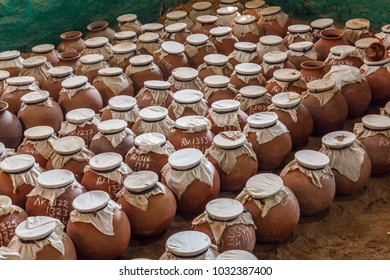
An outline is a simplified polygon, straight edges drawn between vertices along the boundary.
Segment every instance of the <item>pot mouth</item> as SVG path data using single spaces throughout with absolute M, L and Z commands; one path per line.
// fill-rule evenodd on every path
M 106 21 L 96 21 L 98 22 L 94 22 L 88 25 L 87 28 L 90 31 L 99 31 L 104 29 L 108 27 L 108 22 Z
M 325 65 L 325 63 L 321 61 L 306 61 L 301 63 L 301 67 L 305 69 L 320 69 L 324 67 Z
M 9 106 L 9 105 L 8 103 L 4 101 L 0 101 L 0 112 L 3 112 L 7 110 Z
M 60 38 L 63 40 L 73 40 L 81 38 L 82 34 L 82 32 L 78 31 L 68 31 L 70 32 L 66 32 L 60 35 Z
M 327 39 L 330 40 L 334 40 L 342 38 L 344 36 L 344 32 L 342 30 L 336 29 L 325 29 L 327 30 L 322 30 L 320 33 L 321 38 Z
M 64 52 L 59 54 L 58 53 L 58 58 L 61 60 L 67 61 L 79 59 L 81 56 L 81 54 L 77 52 Z

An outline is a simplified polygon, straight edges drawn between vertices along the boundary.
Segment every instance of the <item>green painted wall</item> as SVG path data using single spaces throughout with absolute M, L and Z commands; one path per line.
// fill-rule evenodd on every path
M 140 20 L 145 22 L 152 21 L 159 17 L 161 11 L 165 12 L 170 7 L 178 5 L 187 1 L 175 0 L 0 0 L 0 50 L 18 49 L 25 52 L 30 51 L 31 47 L 37 44 L 46 43 L 53 43 L 57 45 L 60 42 L 59 35 L 64 32 L 73 30 L 86 31 L 86 26 L 93 21 L 102 20 L 108 20 L 112 26 L 116 24 L 116 17 L 122 14 L 129 13 L 135 13 L 139 16 Z

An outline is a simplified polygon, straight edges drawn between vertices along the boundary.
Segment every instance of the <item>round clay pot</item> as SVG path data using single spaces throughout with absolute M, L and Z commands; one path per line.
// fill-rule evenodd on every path
M 372 96 L 371 103 L 375 105 L 385 105 L 390 99 L 390 74 L 389 70 L 384 67 L 382 67 L 390 62 L 389 58 L 382 61 L 375 62 L 369 61 L 371 62 L 365 61 L 368 68 L 375 67 L 379 66 L 379 69 L 372 73 L 368 75 L 363 72 L 363 76 L 364 75 L 370 87 Z
M 229 77 L 224 76 L 220 75 L 208 75 L 204 80 L 204 85 L 201 91 L 204 93 L 204 98 L 206 99 L 209 106 L 215 102 L 220 100 L 227 99 L 233 99 L 237 96 L 236 89 L 231 86 Z
M 335 46 L 330 49 L 330 53 L 328 57 L 325 62 L 325 72 L 329 72 L 333 65 L 334 66 L 339 66 L 343 65 L 352 66 L 359 68 L 364 64 L 362 59 L 363 59 L 360 55 L 354 54 L 358 52 L 357 51 L 356 47 L 350 46 Z M 340 58 L 341 55 L 346 57 Z
M 185 23 L 175 23 L 169 25 L 165 27 L 165 29 L 167 33 L 165 37 L 164 36 L 164 41 L 174 41 L 180 43 L 184 45 L 186 41 L 186 39 L 191 33 L 187 28 L 187 24 Z
M 248 42 L 255 43 L 255 44 L 259 42 L 259 39 L 262 34 L 259 31 L 256 22 L 256 18 L 255 16 L 247 15 L 241 15 L 243 16 L 238 16 L 234 19 L 233 30 L 233 35 L 241 42 Z
M 85 49 L 85 45 L 84 40 L 80 37 L 82 37 L 82 33 L 79 31 L 71 31 L 61 34 L 61 43 L 58 45 L 57 50 L 60 53 L 67 53 L 71 52 L 80 53 Z
M 15 115 L 8 111 L 8 103 L 0 100 L 0 129 L 2 132 L 0 136 L 0 141 L 4 144 L 6 148 L 16 148 L 21 142 L 23 137 L 23 133 L 22 126 L 19 120 Z
M 78 68 L 80 64 L 80 60 L 81 54 L 78 52 L 63 52 L 58 54 L 59 61 L 57 64 L 57 66 L 68 66 L 73 68 L 73 72 L 74 71 Z
M 50 76 L 44 83 L 42 87 L 42 90 L 48 91 L 50 95 L 51 98 L 56 102 L 58 102 L 59 96 L 59 94 L 62 88 L 61 84 L 63 80 L 64 80 L 72 76 L 73 70 L 73 68 L 68 66 L 58 66 L 52 68 L 48 70 L 48 72 Z
M 168 108 L 168 115 L 173 121 L 181 117 L 197 115 L 206 116 L 208 109 L 206 102 L 203 98 L 203 93 L 199 91 L 193 90 L 181 90 L 176 92 L 172 95 L 173 99 L 172 104 Z
M 217 54 L 217 50 L 213 44 L 209 40 L 207 35 L 201 34 L 193 34 L 186 37 L 185 49 L 185 53 L 189 61 L 190 67 L 197 69 L 204 61 L 204 56 L 211 54 Z
M 306 84 L 301 75 L 300 72 L 294 69 L 278 69 L 273 74 L 273 79 L 268 81 L 265 87 L 271 95 L 275 95 L 279 93 L 286 92 L 294 92 L 298 94 L 301 94 L 306 91 Z
M 265 82 L 266 82 L 265 78 L 262 76 L 261 71 L 261 66 L 254 63 L 240 63 L 235 66 L 235 70 L 233 73 L 230 78 L 230 83 L 238 90 L 239 90 L 243 87 L 248 86 L 265 86 Z
M 109 105 L 103 111 L 101 115 L 101 121 L 112 119 L 123 119 L 128 123 L 127 127 L 131 129 L 135 122 L 138 117 L 139 109 L 138 111 L 137 102 L 134 97 L 128 96 L 115 96 L 110 99 L 108 103 Z
M 268 53 L 263 56 L 263 62 L 261 65 L 262 67 L 261 72 L 264 77 L 267 81 L 271 79 L 273 76 L 273 74 L 276 70 L 288 68 L 291 69 L 296 69 L 295 65 L 288 60 L 288 56 L 285 52 L 277 51 L 273 51 Z
M 261 12 L 262 18 L 260 18 L 259 22 L 258 22 L 260 34 L 265 35 L 274 35 L 279 36 L 283 38 L 286 34 L 287 32 L 287 28 L 290 24 L 290 20 L 286 14 L 287 20 L 284 26 L 280 26 L 278 22 L 274 19 L 272 19 L 272 16 L 273 17 L 278 14 L 283 12 L 279 6 L 273 6 L 262 9 Z M 271 18 L 266 18 L 270 16 Z
M 342 30 L 334 29 L 326 29 L 320 32 L 320 36 L 321 38 L 315 43 L 314 47 L 316 51 L 319 55 L 320 60 L 325 60 L 328 56 L 332 47 L 340 45 L 350 45 Z
M 18 76 L 22 69 L 23 65 L 22 66 L 23 59 L 20 54 L 20 52 L 16 50 L 11 50 L 13 51 L 5 51 L 0 53 L 0 69 L 9 72 L 10 77 L 14 77 Z M 10 64 L 9 66 L 10 62 L 12 62 L 11 65 Z M 1 64 L 6 64 L 4 65 Z
M 114 36 L 116 32 L 108 27 L 108 22 L 104 21 L 99 21 L 91 23 L 87 27 L 88 31 L 89 31 L 86 37 L 86 39 L 92 38 L 95 37 L 104 37 L 108 38 L 110 42 L 113 42 L 114 38 Z
M 196 18 L 196 22 L 197 21 L 195 25 L 192 29 L 192 33 L 197 34 L 203 34 L 209 36 L 210 36 L 210 30 L 216 27 L 218 27 L 217 22 L 218 18 L 216 16 L 210 15 L 203 15 L 205 16 L 200 16 Z
M 325 67 L 325 63 L 321 61 L 305 61 L 301 63 L 301 69 L 300 71 L 303 79 L 308 83 L 314 80 L 322 79 L 325 74 L 326 74 Z
M 211 34 L 209 39 L 213 44 L 217 50 L 218 54 L 222 54 L 227 56 L 235 50 L 234 46 L 238 41 L 238 39 L 231 33 L 232 31 L 231 27 L 221 26 L 222 27 L 217 27 L 210 30 L 210 34 Z
M 231 114 L 236 116 L 237 120 L 239 127 L 232 125 L 228 125 L 218 126 L 214 120 L 210 112 L 207 117 L 211 123 L 211 131 L 216 135 L 224 131 L 235 131 L 239 130 L 242 131 L 247 121 L 248 115 L 239 109 L 240 105 L 239 101 L 226 99 L 224 100 L 216 101 L 211 106 L 214 111 L 215 117 L 222 117 L 226 114 Z

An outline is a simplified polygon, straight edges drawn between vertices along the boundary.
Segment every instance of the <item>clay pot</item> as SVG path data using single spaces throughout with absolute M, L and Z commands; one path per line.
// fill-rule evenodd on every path
M 0 137 L 0 141 L 4 144 L 6 148 L 16 148 L 21 143 L 23 135 L 22 125 L 16 116 L 7 110 L 8 108 L 8 103 L 0 100 L 0 129 L 2 132 Z
M 78 68 L 76 69 L 75 74 L 78 76 L 85 76 L 88 78 L 88 82 L 92 84 L 94 80 L 99 74 L 98 75 L 99 70 L 110 67 L 109 66 L 109 64 L 104 60 L 104 56 L 100 54 L 87 54 L 89 55 L 85 55 L 80 58 L 80 62 L 81 62 Z
M 234 67 L 237 65 L 241 63 L 248 63 L 261 64 L 262 60 L 258 57 L 256 44 L 248 42 L 239 42 L 234 44 L 234 48 L 233 52 L 229 54 L 229 63 L 233 65 Z
M 243 87 L 248 86 L 264 86 L 266 82 L 266 81 L 262 74 L 261 73 L 261 66 L 254 63 L 240 63 L 235 66 L 235 70 L 233 73 L 230 78 L 230 83 L 238 90 L 239 90 Z
M 172 95 L 173 94 L 170 90 L 170 83 L 168 82 L 157 80 L 152 80 L 148 81 L 145 81 L 144 86 L 138 94 L 136 98 L 138 106 L 141 109 L 154 105 L 163 107 L 168 108 L 172 101 L 173 100 Z
M 133 31 L 121 31 L 116 33 L 115 32 L 114 38 L 115 36 L 115 39 L 113 43 L 113 46 L 124 43 L 132 43 L 134 44 L 138 42 L 137 33 Z
M 311 32 L 311 28 L 309 25 L 303 24 L 296 24 L 292 25 L 289 25 L 287 29 L 289 30 L 283 40 L 283 44 L 287 47 L 292 44 L 302 42 L 311 42 L 313 41 L 313 37 Z
M 301 63 L 301 67 L 302 69 L 300 71 L 303 79 L 308 83 L 312 81 L 322 79 L 326 72 L 324 68 L 325 67 L 325 63 L 320 61 L 306 61 Z
M 185 11 L 173 11 L 166 14 L 166 19 L 164 23 L 165 27 L 166 26 L 177 23 L 185 23 L 187 24 L 187 28 L 190 29 L 192 28 L 194 24 L 188 16 L 188 13 Z
M 135 14 L 125 14 L 118 17 L 117 18 L 118 26 L 119 30 L 124 31 L 129 31 L 134 32 L 138 37 L 142 32 L 142 25 L 138 19 L 137 15 Z
M 285 52 L 277 51 L 273 51 L 268 53 L 263 56 L 263 62 L 261 65 L 262 67 L 261 72 L 264 77 L 267 81 L 271 79 L 273 76 L 273 74 L 276 70 L 288 68 L 291 69 L 296 69 L 295 65 L 293 65 L 289 60 L 288 62 L 288 57 L 286 53 Z
M 374 62 L 366 60 L 364 65 L 361 70 L 367 81 L 370 87 L 372 96 L 371 103 L 377 105 L 383 105 L 390 101 L 390 71 L 385 66 L 390 63 L 390 57 L 381 61 Z M 376 67 L 380 68 L 373 72 L 369 69 L 371 68 L 376 69 Z
M 351 19 L 346 22 L 344 30 L 343 30 L 346 34 L 347 39 L 348 39 L 351 44 L 355 44 L 357 40 L 366 38 L 370 38 L 374 36 L 373 32 L 370 29 L 370 21 L 366 19 L 362 18 L 354 18 L 356 19 Z
M 295 69 L 299 70 L 300 72 L 302 63 L 309 61 L 315 61 L 318 59 L 318 55 L 314 49 L 314 45 L 312 42 L 308 42 L 304 41 L 306 42 L 300 42 L 291 44 L 289 47 L 288 56 L 289 56 L 288 61 L 292 64 L 294 65 Z
M 174 41 L 180 43 L 184 45 L 186 41 L 186 39 L 191 33 L 187 28 L 187 24 L 185 23 L 172 23 L 174 24 L 166 25 L 165 29 L 167 33 L 165 37 L 164 36 L 164 41 Z
M 229 77 L 218 75 L 208 75 L 204 80 L 204 85 L 201 90 L 204 94 L 204 97 L 207 101 L 208 105 L 210 105 L 217 101 L 225 99 L 233 99 L 237 96 L 235 88 L 231 85 L 230 86 L 230 81 Z
M 258 113 L 267 111 L 267 107 L 271 104 L 271 96 L 264 87 L 258 86 L 248 86 L 240 89 L 239 94 L 234 98 L 241 103 L 240 107 L 242 111 L 243 111 L 249 116 Z
M 233 30 L 233 35 L 241 42 L 245 42 L 258 43 L 259 39 L 263 34 L 260 33 L 257 26 L 256 22 L 256 18 L 255 16 L 247 15 L 241 15 L 243 16 L 238 16 L 234 19 Z
M 196 19 L 196 23 L 194 27 L 191 29 L 192 33 L 197 34 L 203 34 L 209 36 L 210 36 L 210 30 L 216 27 L 218 27 L 217 22 L 218 18 L 216 16 L 210 15 L 205 15 L 201 16 L 198 16 Z
M 271 95 L 275 95 L 279 93 L 286 92 L 294 92 L 298 94 L 301 94 L 306 91 L 306 82 L 302 78 L 300 72 L 294 69 L 290 69 L 286 68 L 287 69 L 282 69 L 276 70 L 273 74 L 273 78 L 267 82 L 265 87 Z
M 112 49 L 113 53 L 109 60 L 109 63 L 111 67 L 117 67 L 122 68 L 123 71 L 127 70 L 126 69 L 130 64 L 130 58 L 131 58 L 136 55 L 140 55 L 136 48 L 136 45 L 133 43 L 128 43 L 130 42 L 126 43 L 122 43 L 115 45 Z
M 86 39 L 87 39 L 95 37 L 104 37 L 108 38 L 111 43 L 114 39 L 115 31 L 109 28 L 108 26 L 108 22 L 104 21 L 98 21 L 92 23 L 87 26 L 88 33 L 86 37 Z
M 162 71 L 164 80 L 167 80 L 171 76 L 173 69 L 180 67 L 189 67 L 189 62 L 184 52 L 184 45 L 176 42 L 164 42 L 161 46 L 161 50 L 156 51 L 153 55 L 154 59 L 154 62 L 160 69 Z
M 103 111 L 101 115 L 101 121 L 112 119 L 122 119 L 126 121 L 128 125 L 126 127 L 131 128 L 138 117 L 138 113 L 139 113 L 136 100 L 130 96 L 115 96 L 110 99 L 108 103 L 109 104 Z
M 243 12 L 244 15 L 250 15 L 255 16 L 258 21 L 262 16 L 261 13 L 261 9 L 265 8 L 266 6 L 266 5 L 265 1 L 262 1 L 257 0 L 253 1 L 250 1 L 245 3 L 245 9 Z
M 43 45 L 38 45 L 33 47 L 32 50 L 32 56 L 42 56 L 46 57 L 47 62 L 51 63 L 52 65 L 56 65 L 59 61 L 58 56 L 57 58 L 57 53 L 55 50 L 55 46 L 51 44 L 41 44 Z
M 203 96 L 202 92 L 194 90 L 181 90 L 173 93 L 173 100 L 172 104 L 168 108 L 168 114 L 171 119 L 175 120 L 181 117 L 195 115 L 206 116 L 208 111 L 208 107 L 205 100 L 202 98 Z
M 50 76 L 44 83 L 42 87 L 42 90 L 48 91 L 51 98 L 56 102 L 58 102 L 59 96 L 59 94 L 62 88 L 61 84 L 63 80 L 64 80 L 72 76 L 73 68 L 68 66 L 58 66 L 52 68 L 48 70 L 48 72 Z
M 203 84 L 201 79 L 198 76 L 198 72 L 196 69 L 189 67 L 181 67 L 177 68 L 172 71 L 172 75 L 168 80 L 168 81 L 171 85 L 171 90 L 174 94 L 176 91 L 183 90 L 197 90 L 197 91 L 201 90 Z
M 325 62 L 326 66 L 325 67 L 325 72 L 329 72 L 333 65 L 334 66 L 342 66 L 340 65 L 353 66 L 359 68 L 364 64 L 361 56 L 358 52 L 356 48 L 357 47 L 349 46 L 335 46 L 330 49 L 330 53 L 328 57 Z
M 319 55 L 320 60 L 325 60 L 328 56 L 332 47 L 340 45 L 350 45 L 350 44 L 345 36 L 343 31 L 336 29 L 326 29 L 320 32 L 320 36 L 321 38 L 315 43 L 314 48 Z
M 226 99 L 224 100 L 217 101 L 212 104 L 210 112 L 207 117 L 211 123 L 211 131 L 216 135 L 224 131 L 242 131 L 246 124 L 248 115 L 240 110 L 240 105 L 239 101 Z M 232 118 L 237 120 L 234 125 L 226 123 L 226 118 Z M 218 119 L 217 121 L 213 119 Z
M 158 34 L 160 38 L 163 38 L 165 33 L 164 26 L 162 23 L 154 22 L 151 23 L 143 24 L 141 27 L 144 34 L 153 33 Z
M 132 234 L 136 236 L 154 236 L 159 234 L 166 230 L 173 221 L 176 213 L 176 201 L 174 195 L 170 189 L 164 185 L 158 182 L 158 176 L 154 172 L 148 171 L 141 171 L 129 175 L 124 182 L 124 188 L 118 196 L 117 202 L 121 205 L 129 220 L 132 228 Z M 140 204 L 136 204 L 134 200 L 138 198 L 146 197 L 147 201 L 147 205 Z
M 63 52 L 58 54 L 59 61 L 57 64 L 57 66 L 68 66 L 73 68 L 73 72 L 75 72 L 77 68 L 78 68 L 80 64 L 80 60 L 81 54 L 77 52 Z
M 23 67 L 19 75 L 20 76 L 31 76 L 35 78 L 35 80 L 36 84 L 40 87 L 42 87 L 43 83 L 49 78 L 48 70 L 53 66 L 47 61 L 46 57 L 41 55 L 42 56 L 33 56 L 28 58 L 23 61 Z
M 330 18 L 321 18 L 311 22 L 312 31 L 313 35 L 313 43 L 315 43 L 321 38 L 320 33 L 322 31 L 328 29 L 333 29 L 335 28 L 334 24 L 334 20 Z
M 18 76 L 22 69 L 23 65 L 22 66 L 23 59 L 20 55 L 20 52 L 16 50 L 12 50 L 14 51 L 5 51 L 0 53 L 0 69 L 9 72 L 10 77 L 14 77 Z
M 0 98 L 2 94 L 5 89 L 6 85 L 6 79 L 8 79 L 10 75 L 9 72 L 8 72 L 4 70 L 0 70 Z
M 228 77 L 230 77 L 233 72 L 233 68 L 231 64 L 228 63 L 229 59 L 227 56 L 218 54 L 212 54 L 204 57 L 204 62 L 203 64 L 199 66 L 198 70 L 199 74 L 199 77 L 203 82 L 206 77 L 213 75 L 220 75 Z
M 234 23 L 235 18 L 240 16 L 242 15 L 238 12 L 238 8 L 233 6 L 228 6 L 230 7 L 225 7 L 217 9 L 217 16 L 218 20 L 217 21 L 217 25 L 222 26 L 231 27 L 235 24 Z
M 136 43 L 138 51 L 141 53 L 139 54 L 148 55 L 153 55 L 153 53 L 161 48 L 162 41 L 160 35 L 156 33 L 152 32 L 151 33 L 147 32 L 139 36 L 139 39 L 137 43 Z
M 184 44 L 185 48 L 185 53 L 189 61 L 190 67 L 197 69 L 204 61 L 204 56 L 211 54 L 217 54 L 217 50 L 205 34 L 191 34 L 186 39 L 186 43 Z
M 85 49 L 85 45 L 84 40 L 80 37 L 82 37 L 82 33 L 79 31 L 71 31 L 61 34 L 61 42 L 58 46 L 57 49 L 59 53 L 67 53 L 71 52 L 80 53 Z
M 265 35 L 274 35 L 279 36 L 283 38 L 286 34 L 287 32 L 287 28 L 290 24 L 288 15 L 283 12 L 279 6 L 272 6 L 262 9 L 260 12 L 262 16 L 259 21 L 258 24 L 260 34 Z M 281 26 L 279 22 L 275 19 L 274 20 L 275 15 L 277 17 L 282 17 L 283 19 L 280 23 L 284 22 L 284 26 Z
M 209 39 L 213 45 L 214 45 L 217 50 L 218 54 L 222 54 L 227 56 L 235 50 L 234 46 L 238 41 L 238 39 L 232 34 L 232 30 L 231 27 L 221 26 L 217 27 L 210 30 L 210 37 Z

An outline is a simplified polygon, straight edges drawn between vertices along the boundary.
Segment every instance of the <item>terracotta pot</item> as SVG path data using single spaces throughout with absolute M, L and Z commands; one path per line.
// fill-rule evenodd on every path
M 204 80 L 204 85 L 201 90 L 204 94 L 204 98 L 206 99 L 209 106 L 211 106 L 214 102 L 225 99 L 234 99 L 237 95 L 234 88 L 230 85 L 230 81 L 229 77 L 224 76 L 220 75 L 208 75 Z
M 194 34 L 203 34 L 209 36 L 210 34 L 210 30 L 216 27 L 218 27 L 217 22 L 216 24 L 218 18 L 216 16 L 208 15 L 203 15 L 205 16 L 200 16 L 196 18 L 196 22 L 197 21 L 194 27 L 192 28 L 191 32 Z
M 325 67 L 325 63 L 320 61 L 306 61 L 301 63 L 301 67 L 302 69 L 300 71 L 303 79 L 308 83 L 314 80 L 322 79 L 326 72 L 324 68 Z
M 175 68 L 182 67 L 189 67 L 189 62 L 184 52 L 184 47 L 182 44 L 175 42 L 164 42 L 161 46 L 161 50 L 156 51 L 153 55 L 154 59 L 154 62 L 160 69 L 162 71 L 164 80 L 168 80 L 172 73 Z
M 58 56 L 57 58 L 57 53 L 55 50 L 55 46 L 51 44 L 42 44 L 40 45 L 34 46 L 32 49 L 32 56 L 43 56 L 45 57 L 47 62 L 51 63 L 52 66 L 55 66 L 59 61 Z
M 295 65 L 289 61 L 289 59 L 286 53 L 279 51 L 274 51 L 268 53 L 263 56 L 263 62 L 261 65 L 262 67 L 261 72 L 267 81 L 271 79 L 273 77 L 273 73 L 278 70 L 287 68 L 290 69 L 296 69 Z
M 278 14 L 283 13 L 283 12 L 280 7 L 276 6 L 273 6 L 262 9 L 261 12 L 262 17 L 258 22 L 260 34 L 265 35 L 274 35 L 279 36 L 283 38 L 286 34 L 287 32 L 287 28 L 290 24 L 290 20 L 286 14 L 287 18 L 287 19 L 284 26 L 280 26 L 277 20 L 271 18 Z M 266 18 L 270 16 L 272 17 L 270 18 Z
M 363 73 L 370 87 L 372 96 L 371 103 L 377 105 L 385 105 L 390 99 L 390 74 L 389 70 L 382 66 L 390 63 L 390 59 L 385 59 L 382 63 L 378 61 L 379 62 L 366 62 L 368 67 L 368 68 L 373 67 L 379 66 L 378 70 L 368 75 Z
M 170 90 L 170 83 L 165 81 L 155 80 L 151 80 L 149 81 L 145 81 L 144 86 L 138 94 L 136 98 L 137 102 L 138 108 L 142 109 L 151 106 L 160 106 L 168 108 L 171 103 L 173 99 L 173 94 Z
M 193 90 L 181 90 L 176 92 L 172 95 L 173 99 L 172 104 L 168 108 L 168 115 L 173 121 L 181 117 L 190 116 L 194 116 L 198 115 L 205 116 L 208 111 L 208 107 L 205 100 L 203 98 L 203 94 L 201 91 Z
M 332 47 L 340 45 L 350 45 L 350 44 L 345 36 L 343 31 L 336 29 L 327 29 L 320 32 L 320 36 L 321 38 L 315 43 L 314 47 L 316 51 L 319 55 L 320 60 L 325 60 L 328 56 Z
M 238 40 L 231 32 L 231 28 L 222 26 L 210 30 L 211 35 L 209 39 L 213 44 L 217 50 L 218 54 L 222 54 L 227 56 L 235 50 L 234 46 L 238 41 Z
M 265 86 L 266 81 L 264 77 L 262 76 L 261 71 L 261 66 L 254 63 L 240 63 L 235 66 L 235 70 L 233 73 L 230 78 L 230 83 L 238 90 L 246 86 Z
M 232 100 L 228 100 L 224 99 L 226 100 L 221 100 L 213 103 L 211 107 L 216 115 L 216 117 L 220 116 L 224 116 L 228 111 L 230 115 L 231 114 L 236 115 L 239 126 L 239 128 L 233 125 L 218 126 L 213 119 L 210 112 L 207 117 L 211 124 L 211 131 L 216 135 L 224 131 L 235 131 L 240 130 L 242 131 L 247 121 L 248 115 L 239 109 L 240 105 L 238 101 Z
M 343 65 L 352 66 L 359 68 L 364 64 L 362 59 L 364 58 L 360 57 L 356 57 L 353 53 L 357 52 L 356 48 L 352 46 L 337 46 L 331 48 L 330 53 L 326 61 L 325 62 L 325 72 L 329 72 L 333 65 L 334 66 L 339 66 Z M 349 54 L 345 56 L 347 57 L 341 58 L 337 56 L 343 55 L 343 56 L 347 53 Z
M 83 39 L 81 38 L 82 34 L 80 31 L 70 31 L 62 34 L 61 35 L 61 42 L 58 46 L 57 49 L 59 53 L 67 53 L 71 52 L 80 53 L 85 49 L 85 44 Z
M 56 102 L 58 102 L 59 96 L 59 94 L 62 88 L 61 84 L 63 80 L 64 80 L 72 76 L 73 68 L 72 68 L 68 66 L 58 66 L 52 68 L 48 70 L 48 72 L 50 76 L 44 83 L 42 87 L 42 90 L 48 91 L 51 98 Z
M 240 104 L 241 109 L 249 116 L 258 113 L 267 111 L 267 107 L 271 104 L 271 96 L 264 87 L 256 86 L 249 86 L 240 89 L 239 93 L 240 94 L 236 96 L 235 100 L 240 101 L 241 105 Z
M 234 36 L 241 42 L 248 42 L 255 43 L 255 44 L 259 42 L 259 39 L 263 34 L 259 32 L 256 22 L 256 17 L 249 15 L 241 15 L 243 16 L 238 16 L 234 19 L 233 32 Z
M 356 83 L 343 86 L 341 90 L 342 95 L 343 95 L 348 106 L 348 118 L 355 118 L 363 115 L 367 110 L 371 101 L 371 91 L 367 80 L 363 79 L 361 83 Z M 359 98 L 356 98 L 356 92 L 359 92 Z
M 294 69 L 290 69 L 282 69 L 276 70 L 273 74 L 273 79 L 269 80 L 265 86 L 269 93 L 274 96 L 274 95 L 285 92 L 294 92 L 298 94 L 301 94 L 306 91 L 306 84 L 301 75 L 300 72 Z
M 234 70 L 233 69 L 232 65 L 228 64 L 228 60 L 230 59 L 226 56 L 217 54 L 213 54 L 211 55 L 207 55 L 204 59 L 205 62 L 198 69 L 199 75 L 198 73 L 199 78 L 203 81 L 209 76 L 216 75 L 221 75 L 226 77 L 230 77 Z
M 57 64 L 57 66 L 68 66 L 73 68 L 73 72 L 74 71 L 79 67 L 80 63 L 79 58 L 80 60 L 81 54 L 78 52 L 63 52 L 58 54 L 59 61 Z
M 211 146 L 214 135 L 210 130 L 206 129 L 198 132 L 191 133 L 185 132 L 187 130 L 177 129 L 170 135 L 169 140 L 175 148 L 177 150 L 188 148 L 194 148 L 199 150 L 203 153 Z M 182 117 L 185 118 L 192 118 L 192 116 Z
M 180 43 L 184 45 L 186 41 L 186 39 L 191 33 L 187 28 L 187 24 L 185 23 L 176 23 L 168 25 L 164 28 L 167 33 L 165 37 L 162 39 L 165 41 L 174 41 Z
M 21 143 L 23 136 L 22 126 L 20 122 L 16 116 L 7 110 L 8 108 L 8 103 L 4 102 L 5 101 L 0 101 L 0 129 L 2 132 L 0 136 L 0 141 L 4 144 L 6 148 L 16 148 Z
M 0 69 L 9 72 L 10 77 L 14 77 L 18 76 L 22 69 L 23 65 L 22 66 L 23 59 L 21 56 L 19 51 L 15 50 L 11 51 L 0 52 Z
M 210 41 L 206 35 L 202 34 L 192 34 L 186 38 L 185 53 L 189 61 L 190 67 L 197 69 L 204 61 L 204 56 L 211 54 L 217 54 L 217 50 L 214 46 Z
M 104 37 L 108 38 L 110 42 L 114 42 L 113 41 L 115 37 L 114 36 L 116 32 L 108 27 L 108 22 L 104 21 L 98 21 L 92 23 L 87 26 L 88 31 L 89 31 L 86 37 L 86 39 L 88 39 L 94 37 Z
M 101 121 L 112 119 L 123 119 L 128 123 L 127 127 L 131 129 L 138 116 L 139 111 L 136 105 L 137 105 L 135 98 L 128 96 L 114 96 L 109 101 L 109 106 L 102 112 L 101 117 Z

